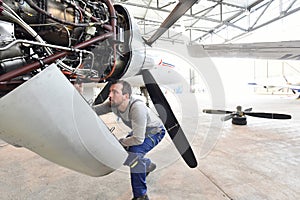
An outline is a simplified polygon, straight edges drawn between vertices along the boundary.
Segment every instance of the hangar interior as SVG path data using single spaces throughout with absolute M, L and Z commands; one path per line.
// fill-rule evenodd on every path
M 288 16 L 298 12 L 300 8 L 300 2 L 297 0 L 288 0 L 284 1 L 280 0 L 272 0 L 268 1 L 262 0 L 247 0 L 243 1 L 231 0 L 225 0 L 221 1 L 215 0 L 200 0 L 180 18 L 172 27 L 173 30 L 176 30 L 176 34 L 168 32 L 160 39 L 172 42 L 185 42 L 180 38 L 184 33 L 190 42 L 199 42 L 203 44 L 212 43 L 227 43 L 235 41 L 245 37 L 251 33 L 276 21 L 283 19 Z M 138 23 L 142 33 L 145 38 L 149 37 L 160 25 L 173 9 L 178 1 L 166 0 L 152 0 L 148 1 L 128 0 L 120 0 L 114 2 L 124 4 L 130 9 L 134 10 L 133 14 Z
M 299 59 L 294 61 L 229 58 L 212 58 L 201 60 L 201 67 L 206 70 L 215 66 L 219 74 L 203 74 L 196 78 L 190 67 L 183 68 L 188 84 L 198 84 L 205 75 L 216 89 L 212 91 L 215 98 L 211 104 L 204 97 L 205 90 L 199 90 L 199 105 L 194 104 L 193 94 L 184 94 L 172 97 L 174 102 L 181 101 L 181 105 L 173 109 L 175 114 L 179 113 L 183 115 L 179 120 L 198 160 L 198 166 L 192 169 L 188 167 L 176 150 L 170 137 L 166 136 L 159 146 L 147 155 L 157 164 L 158 168 L 147 177 L 148 195 L 152 200 L 185 200 L 189 199 L 212 200 L 280 200 L 300 199 L 300 166 L 299 101 L 293 96 L 247 95 L 248 83 L 252 81 L 267 80 L 284 81 L 283 75 L 291 82 L 299 82 L 300 72 Z M 180 20 L 157 41 L 153 44 L 153 48 L 162 48 L 170 51 L 181 47 L 186 44 L 229 44 L 239 42 L 270 42 L 290 40 L 297 40 L 300 34 L 299 14 L 300 0 L 199 0 Z M 91 199 L 104 200 L 108 199 L 127 200 L 132 198 L 129 170 L 125 165 L 110 174 L 100 177 L 91 177 L 58 165 L 26 148 L 21 148 L 0 140 L 0 183 L 1 199 L 17 199 L 74 200 Z M 37 126 L 40 131 L 52 131 L 56 121 L 60 126 L 56 130 L 64 133 L 67 125 L 75 129 L 75 134 L 65 144 L 70 145 L 76 142 L 74 138 L 79 136 L 78 130 L 91 122 L 78 112 L 70 112 L 68 123 L 62 125 L 66 108 L 74 103 L 74 98 L 68 102 L 66 98 L 58 99 L 58 109 L 53 109 L 55 102 L 49 98 L 57 96 L 45 90 L 40 96 L 43 100 L 35 104 L 38 99 L 28 95 L 24 98 L 13 99 L 14 106 L 19 108 L 21 103 L 34 105 L 25 112 L 16 111 L 18 119 L 8 122 L 19 128 L 21 122 L 30 128 Z M 178 1 L 172 0 L 117 0 L 113 2 L 128 6 L 137 21 L 143 37 L 149 38 L 168 15 Z M 229 120 L 221 120 L 224 115 L 209 115 L 201 111 L 213 105 L 223 105 L 214 109 L 234 110 L 236 106 L 242 104 L 243 107 L 265 112 L 290 114 L 293 119 L 285 120 L 253 118 L 249 117 L 246 126 L 235 125 Z M 129 129 L 111 113 L 100 118 L 117 138 L 126 135 Z M 47 114 L 40 106 L 42 102 L 51 114 L 57 111 L 59 116 L 51 118 L 44 124 L 25 123 L 30 121 L 30 109 L 40 114 L 42 120 Z M 88 104 L 79 95 L 72 86 L 68 91 L 69 96 L 74 97 L 84 105 Z M 65 152 L 72 154 L 78 148 L 70 149 L 60 146 L 64 151 L 52 157 L 59 158 Z M 41 146 L 34 143 L 32 147 L 44 148 L 52 134 L 38 139 L 45 141 Z M 222 84 L 228 97 L 226 104 L 219 104 L 222 100 L 223 94 L 219 87 Z M 172 57 L 165 61 L 181 68 L 180 62 Z M 76 122 L 75 114 L 82 118 L 82 127 L 71 124 Z M 65 138 L 53 136 L 58 144 Z M 10 117 L 12 113 L 8 112 L 0 121 Z M 85 148 L 86 140 L 77 140 Z M 92 137 L 93 147 L 97 147 L 97 141 Z M 86 90 L 89 94 L 93 92 L 89 86 Z M 10 136 L 8 132 L 0 131 L 0 135 L 5 134 Z M 257 92 L 270 93 L 264 89 Z M 165 79 L 172 79 L 170 73 Z M 163 89 L 166 96 L 172 96 Z M 25 143 L 31 144 L 30 137 Z M 111 156 L 108 151 L 102 154 Z M 0 112 L 8 107 L 2 106 Z M 68 93 L 60 90 L 64 96 Z M 185 59 L 184 65 L 190 61 Z M 83 136 L 88 133 L 83 130 Z M 52 85 L 46 82 L 46 86 Z M 97 94 L 101 89 L 97 88 Z M 291 91 L 285 91 L 288 95 Z M 33 85 L 38 88 L 39 84 Z M 85 165 L 84 161 L 79 164 Z

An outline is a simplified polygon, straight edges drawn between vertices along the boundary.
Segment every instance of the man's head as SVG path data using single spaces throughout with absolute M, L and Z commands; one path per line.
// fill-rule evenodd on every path
M 110 88 L 109 98 L 112 107 L 127 106 L 127 105 L 132 93 L 131 86 L 128 82 L 122 80 L 118 80 L 113 82 Z

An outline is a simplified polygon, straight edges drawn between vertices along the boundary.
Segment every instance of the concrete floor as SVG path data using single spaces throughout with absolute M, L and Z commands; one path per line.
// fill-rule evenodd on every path
M 248 117 L 248 126 L 233 126 L 230 121 L 225 122 L 220 132 L 215 138 L 208 134 L 213 134 L 220 130 L 210 123 L 211 115 L 205 114 L 200 114 L 199 134 L 189 137 L 193 149 L 198 159 L 199 166 L 194 169 L 188 168 L 175 150 L 168 135 L 148 156 L 158 165 L 157 169 L 147 177 L 149 198 L 155 200 L 179 200 L 183 199 L 220 200 L 224 199 L 251 200 L 263 200 L 267 199 L 294 200 L 300 199 L 300 101 L 292 97 L 265 95 L 267 96 L 254 96 L 242 102 L 238 100 L 227 103 L 229 110 L 234 110 L 237 102 L 242 103 L 245 108 L 252 106 L 254 111 L 286 113 L 292 115 L 292 120 L 273 120 Z M 132 198 L 130 183 L 129 171 L 125 166 L 106 176 L 96 178 L 80 174 L 54 164 L 23 148 L 16 148 L 0 140 L 0 199 L 27 199 L 34 200 L 47 199 L 64 200 L 68 199 L 111 200 L 127 200 Z M 124 134 L 124 126 L 116 121 L 114 116 L 104 118 L 108 126 L 116 126 L 115 134 Z M 213 138 L 214 148 L 204 155 L 202 155 L 204 140 Z

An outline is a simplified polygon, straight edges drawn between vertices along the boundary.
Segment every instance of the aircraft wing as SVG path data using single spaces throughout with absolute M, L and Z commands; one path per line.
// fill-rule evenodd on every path
M 266 59 L 285 60 L 300 60 L 300 39 L 295 41 L 291 41 L 269 42 L 251 43 L 219 44 L 206 45 L 196 44 L 188 45 L 188 51 L 191 57 L 225 57 L 248 58 Z

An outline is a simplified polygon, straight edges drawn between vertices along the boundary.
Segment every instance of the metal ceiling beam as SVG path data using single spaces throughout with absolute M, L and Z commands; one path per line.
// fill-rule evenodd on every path
M 297 0 L 294 0 L 294 1 L 290 3 L 290 4 L 285 11 L 282 12 L 286 12 L 291 9 L 291 8 L 295 3 Z
M 258 0 L 254 2 L 250 5 L 244 9 L 240 11 L 232 16 L 228 18 L 218 25 L 213 28 L 207 33 L 202 35 L 203 36 L 198 37 L 191 42 L 201 40 L 206 37 L 210 34 L 219 29 L 223 26 L 227 24 L 235 24 L 230 22 L 235 19 L 241 15 L 246 11 L 244 10 L 250 10 L 254 7 L 260 3 L 264 1 L 265 0 Z
M 282 18 L 297 12 L 300 8 L 294 8 L 298 0 L 289 1 L 284 4 L 284 9 L 279 9 L 279 15 L 272 18 L 268 17 L 266 22 L 261 22 L 262 16 L 271 12 L 268 9 L 273 1 L 280 1 L 278 0 L 257 0 L 253 2 L 248 6 L 244 6 L 236 5 L 230 1 L 226 0 L 202 0 L 197 3 L 199 4 L 204 3 L 204 9 L 197 9 L 196 5 L 194 5 L 195 8 L 184 14 L 185 24 L 184 22 L 185 30 L 190 30 L 190 35 L 195 37 L 191 41 L 205 40 L 211 33 L 222 35 L 224 36 L 228 26 L 238 30 L 235 34 L 229 37 L 227 35 L 224 42 L 227 42 L 242 36 L 245 34 L 258 29 Z M 171 9 L 166 8 L 174 3 L 172 2 L 167 3 L 164 0 L 164 5 L 160 5 L 158 0 L 156 0 L 158 6 L 150 6 L 150 2 L 147 0 L 147 4 L 132 3 L 130 0 L 125 2 L 119 2 L 127 5 L 147 9 L 146 13 L 151 10 L 157 11 L 159 13 L 164 12 L 169 14 Z M 144 26 L 145 30 L 150 30 L 153 25 L 153 29 L 157 28 L 156 25 L 160 25 L 163 21 L 150 19 L 147 14 L 142 15 L 144 16 L 134 18 L 148 23 L 139 23 L 140 26 Z M 247 17 L 251 17 L 254 22 L 247 24 Z M 182 26 L 181 24 L 177 23 L 172 26 L 177 27 Z M 249 12 L 249 15 L 246 15 L 245 12 Z M 205 3 L 209 1 L 210 5 Z M 193 13 L 194 9 L 198 11 Z M 218 10 L 215 9 L 219 6 Z M 235 11 L 234 8 L 238 8 Z M 227 18 L 223 17 L 227 16 Z M 201 20 L 203 20 L 203 24 Z
M 238 38 L 248 33 L 256 30 L 270 24 L 274 22 L 290 15 L 296 12 L 300 11 L 300 7 L 296 8 L 292 10 L 289 12 L 285 13 L 285 14 L 272 19 L 260 25 L 255 27 L 250 30 L 249 30 L 246 32 L 240 34 L 234 37 L 227 41 L 225 42 L 228 42 Z
M 161 9 L 156 7 L 150 6 L 149 7 L 145 5 L 139 4 L 128 2 L 122 2 L 122 4 L 131 6 L 135 6 L 141 8 L 155 10 L 160 12 L 164 12 L 169 13 L 172 11 L 165 9 Z M 202 15 L 203 16 L 197 16 L 197 14 L 203 12 L 201 11 L 194 14 L 184 14 L 183 16 L 192 18 L 202 20 L 206 20 L 208 21 L 220 23 L 220 20 L 216 20 L 211 18 L 206 17 Z M 203 11 L 208 9 L 206 8 Z M 262 1 L 264 0 L 260 0 Z
M 152 1 L 153 0 L 150 0 L 147 6 L 146 10 L 144 14 L 144 18 L 145 18 L 149 9 L 150 5 Z
M 224 2 L 221 0 L 208 0 L 206 1 L 216 2 L 216 3 L 228 6 L 241 9 L 245 9 L 245 6 L 241 6 L 237 5 Z
M 274 1 L 275 0 L 270 0 L 263 10 L 261 14 L 258 16 L 256 20 L 253 24 L 249 29 L 251 30 L 257 23 L 260 19 L 265 13 L 266 11 L 269 7 Z

